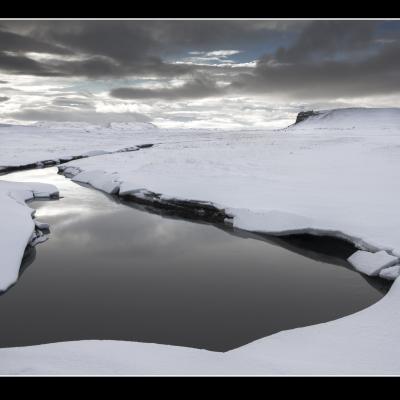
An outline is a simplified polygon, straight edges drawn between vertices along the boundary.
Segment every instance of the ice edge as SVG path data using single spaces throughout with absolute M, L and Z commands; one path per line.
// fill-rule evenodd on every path
M 370 254 L 384 251 L 388 256 L 395 257 L 397 261 L 381 268 L 373 276 L 398 263 L 399 259 L 393 249 L 377 245 L 357 236 L 349 234 L 344 231 L 303 226 L 302 228 L 293 227 L 287 228 L 282 227 L 291 218 L 292 214 L 276 210 L 263 213 L 244 209 L 225 207 L 221 205 L 206 201 L 167 196 L 143 188 L 121 191 L 122 183 L 119 179 L 117 174 L 112 174 L 99 170 L 83 170 L 77 167 L 65 165 L 57 167 L 59 172 L 68 178 L 87 184 L 96 189 L 107 193 L 116 195 L 128 201 L 140 204 L 151 205 L 174 215 L 185 218 L 198 219 L 209 222 L 230 224 L 236 228 L 253 233 L 261 233 L 276 236 L 283 236 L 295 234 L 308 234 L 316 236 L 326 236 L 340 239 L 350 242 L 358 249 Z M 242 222 L 240 216 L 243 212 L 248 216 L 260 216 L 267 217 L 271 215 L 275 220 L 273 229 L 269 229 L 265 226 L 252 229 Z M 356 271 L 368 275 L 372 275 L 367 273 L 368 265 L 355 268 L 355 264 L 349 263 Z M 94 173 L 103 175 L 97 181 L 91 177 Z M 380 276 L 385 279 L 393 279 L 384 273 Z M 279 228 L 279 217 L 282 224 Z M 356 252 L 347 259 L 351 259 Z M 304 218 L 300 215 L 294 217 Z

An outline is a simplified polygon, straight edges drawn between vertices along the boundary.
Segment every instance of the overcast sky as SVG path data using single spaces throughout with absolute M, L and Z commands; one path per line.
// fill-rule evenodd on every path
M 216 128 L 242 128 L 280 127 L 290 124 L 299 110 L 356 106 L 379 107 L 400 107 L 400 21 L 256 21 L 197 20 L 175 21 L 18 21 L 0 20 L 0 123 L 28 123 L 38 121 L 86 121 L 100 123 L 115 121 L 140 121 L 151 122 L 161 127 Z

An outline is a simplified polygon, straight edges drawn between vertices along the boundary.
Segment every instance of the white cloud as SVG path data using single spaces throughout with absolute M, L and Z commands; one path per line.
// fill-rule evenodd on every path
M 220 57 L 225 57 L 237 54 L 242 52 L 239 50 L 216 50 L 218 51 L 213 51 L 205 53 L 206 56 L 211 57 L 215 57 L 213 56 Z
M 228 56 L 237 54 L 243 52 L 239 50 L 216 50 L 214 51 L 207 52 L 203 51 L 192 51 L 187 54 L 194 55 L 200 55 L 208 57 L 226 57 Z
M 241 53 L 241 50 L 215 50 L 210 52 L 202 51 L 192 51 L 187 53 L 191 56 L 189 57 L 185 57 L 178 60 L 171 60 L 172 63 L 177 64 L 187 64 L 201 66 L 211 66 L 232 65 L 236 65 L 235 61 L 227 58 L 229 56 L 235 55 Z

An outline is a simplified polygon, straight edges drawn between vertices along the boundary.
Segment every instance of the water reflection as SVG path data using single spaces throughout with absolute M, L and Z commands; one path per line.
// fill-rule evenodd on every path
M 55 173 L 55 167 L 44 170 L 27 171 L 5 176 L 10 180 L 27 180 L 54 183 L 59 187 L 62 198 L 57 201 L 36 201 L 31 204 L 37 209 L 37 219 L 51 223 L 50 239 L 27 257 L 18 283 L 0 297 L 0 315 L 2 322 L 0 333 L 0 346 L 4 347 L 83 339 L 113 339 L 163 343 L 225 351 L 281 330 L 327 321 L 358 311 L 379 300 L 388 287 L 379 288 L 346 266 L 344 249 L 325 255 L 322 244 L 305 251 L 304 238 L 280 239 L 255 235 L 227 228 L 163 217 L 123 203 L 110 196 L 74 183 Z
M 344 240 L 326 236 L 317 236 L 309 234 L 294 234 L 282 236 L 276 236 L 260 233 L 255 233 L 235 228 L 222 224 L 212 224 L 232 235 L 246 239 L 260 240 L 289 250 L 293 252 L 314 260 L 326 263 L 344 267 L 354 272 L 354 268 L 347 262 L 348 257 L 354 253 L 357 249 L 353 244 Z M 170 212 L 154 207 L 147 205 L 136 204 L 116 197 L 114 197 L 109 200 L 118 202 L 132 208 L 161 216 L 165 218 L 180 219 L 179 217 L 175 218 Z M 364 274 L 360 276 L 367 281 L 372 286 L 383 294 L 387 293 L 391 285 L 387 280 L 377 277 L 370 277 Z M 198 220 L 191 221 L 197 223 L 203 223 Z

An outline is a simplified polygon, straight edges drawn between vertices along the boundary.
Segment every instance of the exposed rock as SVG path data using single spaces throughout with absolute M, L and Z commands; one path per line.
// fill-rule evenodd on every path
M 121 194 L 119 195 L 124 199 L 139 204 L 151 206 L 162 210 L 165 215 L 178 216 L 182 218 L 195 219 L 199 219 L 203 221 L 218 223 L 223 223 L 227 219 L 231 218 L 231 216 L 225 213 L 225 210 L 219 209 L 208 202 L 200 201 L 175 199 L 173 198 L 166 198 L 157 193 L 145 190 L 139 190 Z
M 295 124 L 297 124 L 309 118 L 309 117 L 318 115 L 321 113 L 311 110 L 309 111 L 305 111 L 299 112 L 296 119 Z

